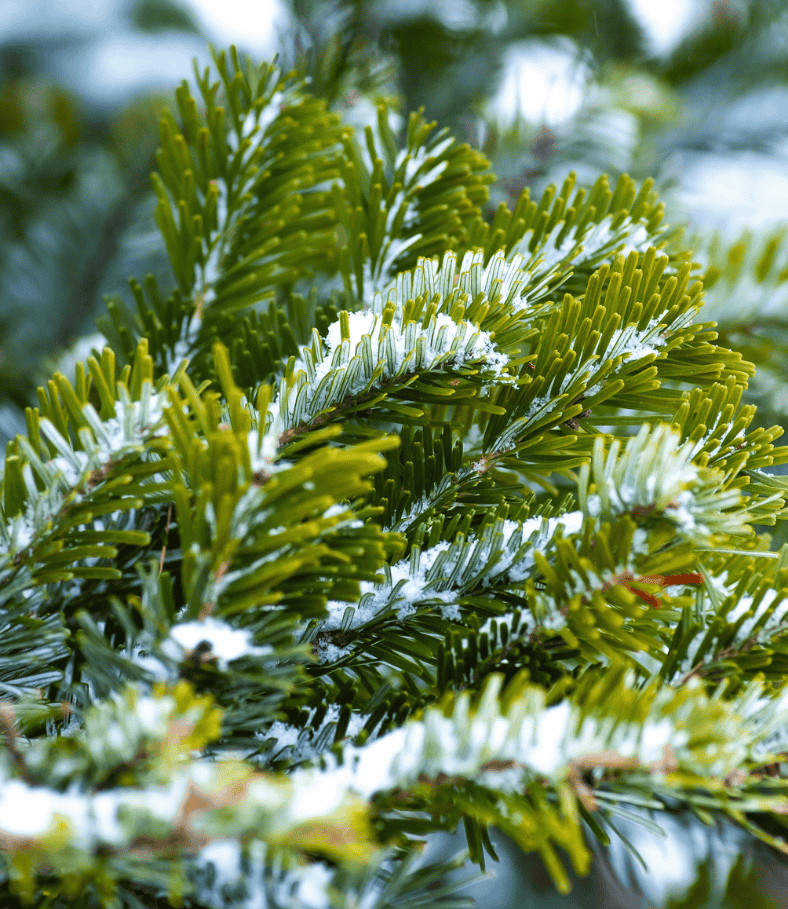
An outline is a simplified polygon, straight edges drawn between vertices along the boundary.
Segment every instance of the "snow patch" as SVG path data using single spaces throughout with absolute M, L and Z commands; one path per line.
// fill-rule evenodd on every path
M 174 642 L 185 652 L 192 651 L 203 642 L 210 644 L 209 656 L 217 657 L 219 668 L 226 668 L 228 663 L 239 658 L 269 655 L 272 651 L 270 647 L 260 647 L 252 644 L 252 634 L 248 629 L 234 628 L 226 623 L 211 617 L 201 620 L 173 625 L 169 633 L 169 639 Z

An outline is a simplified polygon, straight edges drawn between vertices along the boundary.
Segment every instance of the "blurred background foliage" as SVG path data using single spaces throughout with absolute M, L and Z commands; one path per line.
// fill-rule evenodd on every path
M 723 341 L 756 362 L 760 370 L 748 393 L 765 424 L 784 423 L 788 407 L 788 247 L 783 230 L 788 214 L 788 7 L 783 0 L 362 0 L 95 0 L 5 0 L 0 6 L 0 437 L 5 441 L 23 428 L 23 407 L 35 402 L 35 388 L 57 367 L 69 374 L 71 363 L 102 343 L 94 328 L 106 295 L 125 294 L 127 277 L 155 273 L 163 289 L 171 286 L 164 249 L 154 222 L 149 175 L 154 166 L 160 111 L 172 101 L 174 85 L 208 60 L 207 42 L 234 43 L 257 59 L 275 55 L 310 75 L 314 89 L 360 130 L 375 121 L 378 98 L 388 100 L 394 124 L 417 107 L 489 156 L 498 178 L 489 205 L 515 201 L 524 186 L 536 193 L 575 169 L 581 183 L 592 183 L 600 172 L 656 178 L 672 223 L 683 222 L 700 268 L 708 272 L 707 315 L 719 323 Z M 677 819 L 672 841 L 682 846 L 674 856 L 661 845 L 649 851 L 650 876 L 625 851 L 599 862 L 591 879 L 577 884 L 576 905 L 625 906 L 788 906 L 782 868 L 773 856 Z M 536 866 L 513 856 L 494 888 L 485 890 L 484 905 L 570 905 L 540 883 Z M 690 888 L 698 863 L 706 869 Z M 522 896 L 528 879 L 532 897 Z

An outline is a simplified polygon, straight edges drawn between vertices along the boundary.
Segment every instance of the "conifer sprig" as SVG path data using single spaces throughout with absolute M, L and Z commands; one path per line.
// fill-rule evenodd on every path
M 784 479 L 768 471 L 788 458 L 741 395 L 754 369 L 703 320 L 703 285 L 676 233 L 666 228 L 651 185 L 601 180 L 587 193 L 573 184 L 486 216 L 487 161 L 415 114 L 400 140 L 383 108 L 363 144 L 297 79 L 272 66 L 244 67 L 234 53 L 215 58 L 219 81 L 198 73 L 199 106 L 184 85 L 162 128 L 157 216 L 172 264 L 174 291 L 166 298 L 152 282 L 133 288 L 138 313 L 110 303 L 113 347 L 49 382 L 6 455 L 0 498 L 0 726 L 0 897 L 29 905 L 139 907 L 181 899 L 196 907 L 392 905 L 418 906 L 444 867 L 412 868 L 422 836 L 464 822 L 471 857 L 483 866 L 492 824 L 541 857 L 561 890 L 568 885 L 557 847 L 579 872 L 589 867 L 588 835 L 606 838 L 627 806 L 683 807 L 726 816 L 782 850 L 787 784 L 779 774 L 764 785 L 762 769 L 788 751 L 784 681 L 788 551 L 772 552 L 763 526 L 786 518 Z M 774 249 L 758 267 L 764 280 L 775 281 Z

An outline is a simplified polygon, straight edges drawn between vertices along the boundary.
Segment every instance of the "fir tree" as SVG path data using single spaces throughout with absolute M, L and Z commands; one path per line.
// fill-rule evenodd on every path
M 540 855 L 560 891 L 568 888 L 567 866 L 587 872 L 592 838 L 606 845 L 631 808 L 690 809 L 703 819 L 724 817 L 784 853 L 788 791 L 779 764 L 788 747 L 787 548 L 775 552 L 763 528 L 785 517 L 786 481 L 770 472 L 788 453 L 741 398 L 755 369 L 705 321 L 703 279 L 678 231 L 667 226 L 652 187 L 626 178 L 578 189 L 571 174 L 560 188 L 486 212 L 491 175 L 486 158 L 414 113 L 400 138 L 382 105 L 376 126 L 359 135 L 310 90 L 304 74 L 242 64 L 233 52 L 198 77 L 199 101 L 182 85 L 177 114 L 163 119 L 155 189 L 176 289 L 167 294 L 152 279 L 132 285 L 134 306 L 110 300 L 106 348 L 49 381 L 6 454 L 0 501 L 0 725 L 0 891 L 5 905 L 130 907 L 460 906 L 446 866 L 417 863 L 425 834 L 464 825 L 471 858 L 484 868 L 493 826 Z M 768 254 L 756 277 L 777 281 Z

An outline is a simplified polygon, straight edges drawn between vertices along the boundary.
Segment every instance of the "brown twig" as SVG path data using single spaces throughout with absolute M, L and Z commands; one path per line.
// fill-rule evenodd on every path
M 4 744 L 11 758 L 13 764 L 22 778 L 30 782 L 28 771 L 22 754 L 19 747 L 13 707 L 8 702 L 0 702 L 0 727 L 3 733 Z
M 696 572 L 685 573 L 672 575 L 636 575 L 627 570 L 614 576 L 604 583 L 601 589 L 605 591 L 615 586 L 621 586 L 628 590 L 638 598 L 648 603 L 654 608 L 660 608 L 660 603 L 657 597 L 637 587 L 631 586 L 635 583 L 647 584 L 657 586 L 661 588 L 674 585 L 691 585 L 703 583 L 703 576 Z
M 172 503 L 169 503 L 167 515 L 167 520 L 165 530 L 165 542 L 162 547 L 159 565 L 159 575 L 161 575 L 163 570 L 167 545 L 172 513 Z

